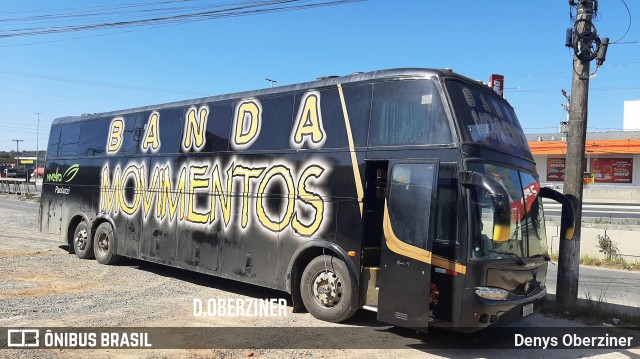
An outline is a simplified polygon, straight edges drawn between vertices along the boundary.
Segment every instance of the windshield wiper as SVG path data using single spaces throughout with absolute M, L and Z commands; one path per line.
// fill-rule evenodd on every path
M 516 253 L 510 252 L 506 252 L 498 251 L 491 249 L 487 249 L 487 251 L 498 254 L 513 256 L 516 258 L 516 263 L 519 265 L 526 265 L 526 264 Z
M 542 258 L 546 261 L 551 261 L 551 259 L 549 255 L 547 254 L 536 254 L 529 257 L 530 258 Z
M 547 254 L 537 254 L 530 257 L 531 258 L 536 258 L 541 257 L 546 261 L 554 265 L 556 265 L 556 263 L 552 262 L 550 256 Z

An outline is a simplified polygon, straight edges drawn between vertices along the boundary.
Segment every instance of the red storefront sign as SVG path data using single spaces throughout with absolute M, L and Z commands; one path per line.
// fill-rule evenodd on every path
M 564 181 L 564 175 L 566 163 L 566 159 L 562 158 L 547 158 L 547 181 Z
M 592 158 L 590 165 L 590 171 L 595 174 L 595 183 L 632 183 L 633 163 L 633 158 Z

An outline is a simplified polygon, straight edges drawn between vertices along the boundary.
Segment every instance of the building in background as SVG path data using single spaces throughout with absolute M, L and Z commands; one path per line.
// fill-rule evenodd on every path
M 595 132 L 587 133 L 585 157 L 585 184 L 590 185 L 600 185 L 614 187 L 635 187 L 640 188 L 640 131 L 616 131 L 614 132 Z M 540 176 L 540 180 L 542 184 L 563 185 L 567 148 L 566 135 L 559 133 L 547 133 L 545 134 L 533 134 L 527 135 L 527 139 L 537 165 L 537 170 Z
M 588 132 L 585 145 L 585 168 L 584 181 L 587 186 L 596 185 L 600 188 L 604 187 L 615 188 L 631 188 L 640 189 L 640 100 L 624 101 L 624 108 L 623 131 L 599 132 Z M 535 160 L 541 183 L 562 186 L 564 179 L 567 147 L 566 134 L 560 133 L 526 134 L 527 139 Z

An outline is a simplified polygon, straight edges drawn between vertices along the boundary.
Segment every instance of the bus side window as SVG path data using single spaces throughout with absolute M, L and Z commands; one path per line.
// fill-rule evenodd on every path
M 444 165 L 440 167 L 437 194 L 437 200 L 435 226 L 435 237 L 433 247 L 433 253 L 452 260 L 457 260 L 458 254 L 456 248 L 458 244 L 457 235 L 457 231 L 458 225 L 457 221 L 458 217 L 458 189 L 454 166 Z
M 59 147 L 61 130 L 62 126 L 60 125 L 54 125 L 51 129 L 47 151 L 47 157 L 55 157 L 59 155 Z
M 349 127 L 354 147 L 362 147 L 366 146 L 366 142 L 368 121 L 370 111 L 372 87 L 369 83 L 365 85 L 345 86 L 342 87 L 342 93 L 344 97 L 344 105 L 347 111 Z M 338 88 L 336 86 L 320 91 L 321 99 L 321 109 L 322 113 L 324 130 L 327 138 L 323 148 L 345 148 L 349 147 L 346 123 L 342 102 Z
M 134 150 L 134 146 L 137 146 L 139 152 L 147 154 L 157 153 L 168 154 L 175 154 L 179 153 L 182 140 L 182 130 L 183 126 L 185 109 L 181 108 L 173 108 L 171 109 L 162 110 L 159 112 L 147 112 L 137 115 L 127 116 L 125 119 L 126 125 L 124 142 L 122 151 L 129 152 Z M 152 116 L 157 116 L 157 134 L 148 129 L 149 122 Z M 135 144 L 136 132 L 138 127 L 142 128 L 141 133 L 141 138 Z M 142 116 L 141 122 L 143 126 L 137 126 L 137 116 Z
M 414 145 L 445 144 L 452 143 L 452 137 L 448 118 L 445 113 L 442 101 L 438 90 L 434 82 L 430 80 L 407 80 L 377 83 L 374 88 L 374 94 L 369 137 L 369 146 L 391 146 Z
M 422 249 L 427 249 L 427 244 L 429 233 L 429 224 L 431 216 L 433 181 L 435 164 L 397 164 L 391 169 L 392 173 L 388 205 L 389 218 L 391 223 L 391 228 L 396 236 L 402 241 Z
M 212 103 L 208 105 L 210 113 L 207 121 L 206 136 L 206 143 L 203 152 L 208 152 L 227 151 L 229 148 L 229 139 L 233 114 L 233 103 L 229 102 L 225 103 Z
M 262 108 L 262 123 L 255 142 L 251 146 L 248 150 L 280 150 L 289 148 L 289 136 L 291 131 L 294 108 L 293 109 L 294 98 L 293 94 L 288 94 L 283 96 L 259 98 Z
M 118 152 L 120 154 L 130 154 L 134 153 L 139 150 L 142 137 L 144 135 L 143 120 L 142 114 L 132 114 L 124 116 L 125 123 L 125 127 L 122 146 Z
M 60 156 L 76 156 L 80 137 L 80 132 L 81 126 L 79 122 L 78 123 L 64 124 L 61 133 L 61 143 Z
M 107 141 L 107 137 L 109 133 L 110 119 L 106 118 L 101 118 L 99 119 L 83 123 L 80 132 L 80 138 L 78 146 L 78 156 L 93 156 L 100 155 L 105 153 L 105 144 Z

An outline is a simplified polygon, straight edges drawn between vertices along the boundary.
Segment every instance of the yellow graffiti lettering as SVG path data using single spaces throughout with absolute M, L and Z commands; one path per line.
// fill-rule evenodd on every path
M 256 140 L 260 131 L 262 119 L 262 113 L 260 103 L 256 100 L 246 100 L 239 104 L 236 109 L 236 113 L 234 117 L 235 124 L 232 128 L 233 133 L 231 142 L 234 149 L 245 150 L 249 148 Z
M 160 209 L 160 214 L 159 218 L 164 218 L 166 215 L 168 205 L 169 219 L 173 221 L 179 207 L 180 220 L 185 212 L 185 206 L 186 168 L 184 167 L 181 169 L 177 184 L 173 189 L 171 183 L 171 173 L 167 167 L 164 172 L 161 192 L 162 202 L 163 204 Z
M 189 209 L 186 220 L 191 222 L 204 224 L 208 222 L 209 218 L 209 213 L 201 213 L 195 211 L 194 207 L 196 200 L 196 190 L 203 188 L 208 189 L 210 180 L 206 178 L 202 178 L 206 173 L 208 169 L 208 166 L 189 166 L 189 184 L 190 202 Z
M 326 135 L 323 126 L 320 104 L 320 93 L 317 91 L 312 91 L 307 93 L 303 96 L 290 139 L 290 144 L 292 148 L 299 149 L 305 145 L 305 142 L 310 149 L 317 149 L 322 147 L 326 140 Z
M 249 205 L 248 203 L 250 191 L 250 178 L 257 178 L 261 175 L 265 168 L 249 168 L 239 165 L 234 168 L 233 173 L 233 177 L 240 176 L 244 177 L 243 181 L 242 204 L 243 202 L 241 221 L 241 227 L 246 228 L 248 221 L 248 211 Z
M 128 166 L 125 170 L 122 176 L 122 186 L 120 190 L 121 192 L 119 197 L 120 203 L 120 207 L 125 214 L 132 215 L 137 211 L 140 203 L 140 194 L 139 189 L 141 188 L 140 175 L 137 166 Z M 126 197 L 127 183 L 130 176 L 133 180 L 134 186 L 132 189 L 133 197 L 133 203 L 127 203 Z
M 213 169 L 212 173 L 211 204 L 211 210 L 210 223 L 213 223 L 216 218 L 216 204 L 219 200 L 221 207 L 221 209 L 225 226 L 228 226 L 231 218 L 231 198 L 233 179 L 233 162 L 227 171 L 227 176 L 226 195 L 222 187 L 219 170 L 217 164 Z
M 256 204 L 256 212 L 259 222 L 268 229 L 275 232 L 281 232 L 289 223 L 293 215 L 295 208 L 295 199 L 290 195 L 295 193 L 294 180 L 289 169 L 287 167 L 280 165 L 276 166 L 272 167 L 266 172 L 259 185 Z M 270 180 L 275 176 L 280 176 L 284 179 L 287 189 L 287 205 L 284 215 L 280 221 L 274 221 L 269 218 L 264 207 L 264 196 L 266 188 Z M 281 216 L 279 212 L 277 216 Z
M 106 151 L 109 155 L 117 152 L 120 148 L 122 144 L 123 135 L 124 131 L 124 118 L 116 118 L 112 120 L 110 125 Z
M 147 218 L 150 211 L 151 204 L 153 203 L 153 198 L 159 193 L 160 189 L 160 179 L 162 175 L 162 171 L 159 167 L 155 167 L 152 177 L 149 188 L 146 182 L 148 176 L 140 175 L 141 181 L 141 187 L 143 207 L 143 214 L 144 218 Z M 144 174 L 144 166 L 141 166 L 140 172 Z
M 159 168 L 159 180 L 157 196 L 156 203 L 156 218 L 161 219 L 165 217 L 166 213 L 166 207 L 165 194 L 163 188 L 165 181 L 166 176 L 170 180 L 171 176 L 168 165 L 163 168 Z
M 150 148 L 151 152 L 155 152 L 159 149 L 160 145 L 159 130 L 159 112 L 152 112 L 149 118 L 141 145 L 141 149 L 146 153 Z
M 113 181 L 110 180 L 109 171 L 108 166 L 105 166 L 102 172 L 101 181 L 100 209 L 104 213 L 117 213 L 119 209 L 119 199 L 118 199 L 120 183 L 120 167 L 116 167 L 113 174 Z M 113 183 L 111 186 L 111 181 Z
M 208 115 L 208 108 L 203 106 L 197 110 L 198 116 L 196 118 L 196 108 L 190 108 L 187 113 L 183 141 L 183 149 L 186 151 L 190 149 L 194 149 L 197 151 L 203 150 L 206 139 L 206 131 Z
M 184 221 L 200 225 L 208 225 L 214 223 L 219 213 L 225 226 L 229 226 L 232 220 L 232 213 L 239 217 L 234 223 L 241 229 L 246 229 L 249 224 L 249 215 L 254 216 L 252 226 L 268 231 L 278 233 L 290 226 L 298 234 L 304 236 L 312 236 L 320 230 L 326 210 L 323 196 L 311 187 L 324 173 L 325 169 L 318 165 L 308 165 L 299 177 L 294 176 L 291 169 L 284 165 L 275 165 L 267 167 L 246 167 L 232 162 L 226 169 L 226 176 L 221 172 L 220 165 L 216 163 L 209 172 L 210 164 L 189 164 L 181 166 L 174 171 L 170 166 L 154 166 L 152 170 L 147 171 L 144 165 L 130 164 L 123 170 L 117 165 L 111 173 L 108 165 L 103 166 L 101 173 L 100 201 L 99 206 L 101 212 L 131 216 L 142 211 L 142 218 L 147 220 L 155 202 L 155 215 L 157 219 L 172 222 Z M 278 208 L 268 208 L 268 199 L 277 196 Z M 208 197 L 209 202 L 198 203 L 199 198 Z M 234 212 L 233 205 L 243 206 Z M 256 196 L 255 203 L 249 202 L 252 196 Z
M 297 213 L 293 218 L 291 226 L 299 235 L 310 236 L 314 234 L 319 228 L 323 220 L 324 208 L 324 202 L 321 196 L 316 193 L 308 191 L 306 186 L 306 182 L 309 177 L 319 178 L 324 171 L 322 167 L 315 165 L 308 166 L 300 177 L 298 183 L 298 197 L 305 203 L 315 208 L 315 214 L 313 220 L 310 224 L 306 225 L 299 221 Z

